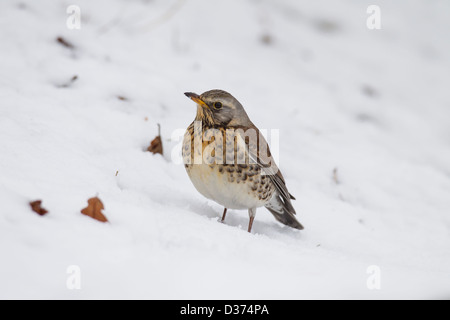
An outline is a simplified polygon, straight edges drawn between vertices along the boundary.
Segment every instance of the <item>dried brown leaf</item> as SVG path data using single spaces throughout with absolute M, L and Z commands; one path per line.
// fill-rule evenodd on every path
M 158 123 L 158 129 L 159 135 L 152 140 L 149 147 L 148 146 L 147 151 L 151 152 L 154 154 L 159 154 L 163 155 L 163 149 L 161 137 L 160 132 L 160 126 Z
M 104 222 L 108 222 L 107 218 L 106 218 L 102 212 L 104 208 L 104 206 L 102 202 L 98 197 L 93 197 L 95 198 L 90 198 L 88 201 L 88 207 L 84 208 L 81 212 L 81 213 L 99 221 Z
M 30 202 L 31 209 L 38 214 L 42 216 L 48 213 L 49 212 L 45 209 L 41 207 L 42 201 L 40 200 L 35 200 L 37 201 Z

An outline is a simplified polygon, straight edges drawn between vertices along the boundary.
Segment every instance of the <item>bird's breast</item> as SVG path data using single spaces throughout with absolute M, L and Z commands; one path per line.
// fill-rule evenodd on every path
M 264 206 L 271 198 L 274 192 L 275 188 L 269 178 L 261 173 L 261 168 L 256 164 L 249 164 L 248 152 L 244 140 L 232 132 L 227 132 L 223 129 L 213 130 L 196 130 L 192 124 L 188 129 L 184 138 L 182 150 L 183 158 L 186 170 L 193 184 L 202 195 L 230 209 L 246 209 Z

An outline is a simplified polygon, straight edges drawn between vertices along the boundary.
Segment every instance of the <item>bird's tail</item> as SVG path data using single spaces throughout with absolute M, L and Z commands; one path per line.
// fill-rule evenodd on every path
M 296 229 L 303 230 L 304 228 L 302 225 L 295 217 L 296 212 L 292 205 L 290 200 L 295 198 L 289 194 L 289 199 L 281 196 L 279 193 L 276 193 L 269 202 L 265 206 L 274 216 L 278 221 L 286 225 Z

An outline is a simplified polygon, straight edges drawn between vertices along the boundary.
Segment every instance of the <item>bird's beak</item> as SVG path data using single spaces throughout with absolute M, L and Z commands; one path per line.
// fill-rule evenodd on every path
M 191 92 L 186 92 L 184 94 L 199 105 L 205 108 L 209 108 L 207 104 L 201 99 L 199 95 Z

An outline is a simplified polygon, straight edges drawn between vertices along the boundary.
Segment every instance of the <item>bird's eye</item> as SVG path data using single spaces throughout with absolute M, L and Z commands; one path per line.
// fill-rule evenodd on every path
M 217 109 L 221 109 L 223 106 L 221 102 L 215 102 L 214 104 L 214 108 Z

